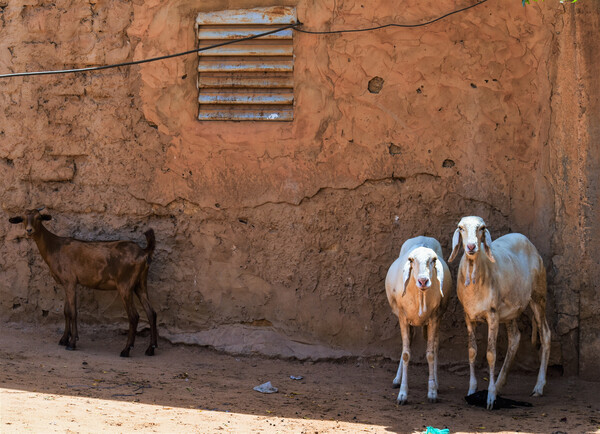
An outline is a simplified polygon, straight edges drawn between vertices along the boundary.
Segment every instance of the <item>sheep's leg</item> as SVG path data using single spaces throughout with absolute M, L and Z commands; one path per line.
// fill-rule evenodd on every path
M 139 315 L 135 307 L 133 300 L 132 291 L 128 289 L 119 288 L 123 302 L 124 303 L 129 322 L 129 328 L 127 342 L 125 348 L 121 351 L 120 356 L 123 357 L 129 357 L 130 350 L 133 348 L 137 329 L 137 325 L 139 320 Z
M 65 292 L 66 294 L 65 306 L 68 311 L 69 321 L 69 338 L 65 348 L 68 350 L 76 350 L 76 342 L 78 338 L 77 321 L 77 315 L 76 292 L 76 284 L 69 284 L 67 287 Z
M 429 321 L 427 329 L 427 344 L 426 357 L 428 362 L 429 368 L 428 395 L 428 399 L 430 403 L 435 403 L 437 400 L 437 353 L 436 342 L 437 338 L 439 321 L 435 314 Z
M 59 341 L 59 345 L 66 346 L 68 344 L 70 336 L 70 310 L 65 296 L 64 308 L 65 326 L 63 335 Z
M 521 335 L 517 324 L 517 320 L 515 319 L 506 324 L 508 340 L 508 347 L 505 359 L 496 383 L 496 389 L 497 393 L 500 393 L 501 388 L 505 385 L 506 379 L 519 345 Z
M 492 410 L 496 398 L 497 390 L 496 392 L 495 375 L 496 351 L 496 345 L 499 326 L 499 318 L 494 308 L 488 312 L 487 318 L 488 328 L 488 339 L 487 354 L 486 354 L 489 367 L 489 380 L 487 400 L 487 409 Z
M 402 337 L 402 343 L 403 347 L 401 365 L 402 363 L 402 370 L 400 390 L 398 396 L 397 400 L 398 404 L 402 405 L 407 402 L 408 385 L 407 384 L 407 371 L 410 358 L 410 335 L 408 321 L 407 323 L 406 318 L 400 318 L 400 325 Z
M 157 340 L 158 337 L 157 332 L 156 320 L 157 316 L 150 303 L 147 290 L 147 269 L 141 274 L 139 285 L 136 286 L 135 291 L 146 313 L 150 325 L 151 339 L 150 344 L 145 353 L 148 357 L 154 355 L 154 349 L 158 347 Z
M 544 310 L 540 304 L 532 300 L 530 304 L 541 336 L 541 344 L 542 350 L 540 367 L 536 384 L 531 396 L 542 396 L 544 387 L 546 382 L 546 372 L 549 359 L 551 340 L 551 334 L 550 329 L 547 323 Z
M 469 357 L 470 379 L 469 386 L 468 395 L 475 393 L 477 388 L 477 380 L 475 374 L 475 364 L 477 353 L 477 345 L 474 327 L 475 323 L 470 320 L 468 316 L 465 315 L 465 321 L 467 326 L 468 334 L 468 353 Z

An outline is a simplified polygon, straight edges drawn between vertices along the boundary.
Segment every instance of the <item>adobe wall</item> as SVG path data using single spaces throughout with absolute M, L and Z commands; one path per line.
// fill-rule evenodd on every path
M 0 222 L 0 321 L 62 325 L 62 289 L 53 282 L 33 243 L 6 217 L 23 209 L 44 204 L 55 219 L 46 226 L 57 233 L 88 239 L 130 238 L 143 243 L 145 227 L 155 228 L 158 246 L 148 282 L 163 338 L 235 351 L 308 358 L 354 355 L 400 357 L 400 334 L 385 298 L 383 280 L 404 239 L 421 233 L 438 238 L 448 256 L 452 232 L 461 215 L 482 215 L 495 238 L 509 231 L 523 232 L 535 243 L 547 264 L 549 283 L 548 315 L 554 333 L 551 364 L 562 365 L 568 373 L 587 372 L 596 365 L 590 352 L 597 347 L 596 288 L 587 278 L 598 262 L 593 206 L 597 198 L 597 158 L 592 151 L 598 140 L 598 82 L 591 73 L 598 64 L 592 49 L 581 49 L 598 28 L 598 11 L 587 5 L 564 6 L 548 2 L 522 7 L 519 1 L 492 1 L 427 27 L 320 36 L 295 33 L 295 120 L 290 123 L 198 122 L 194 56 L 95 73 L 2 80 L 0 127 L 0 201 L 5 213 Z M 297 3 L 290 1 L 138 1 L 45 2 L 31 0 L 24 6 L 1 1 L 0 68 L 1 72 L 101 65 L 183 51 L 195 47 L 194 20 L 199 11 Z M 454 1 L 404 2 L 401 10 L 385 1 L 298 1 L 298 16 L 308 29 L 356 28 L 392 22 L 414 22 L 435 17 L 456 8 Z M 115 294 L 82 290 L 79 299 L 81 324 L 126 326 L 124 311 Z M 466 360 L 466 341 L 461 309 L 455 298 L 444 321 L 442 362 Z M 535 354 L 522 342 L 520 366 L 535 367 Z M 370 93 L 367 84 L 376 76 L 384 80 L 380 93 Z M 581 98 L 587 94 L 587 113 L 581 113 Z

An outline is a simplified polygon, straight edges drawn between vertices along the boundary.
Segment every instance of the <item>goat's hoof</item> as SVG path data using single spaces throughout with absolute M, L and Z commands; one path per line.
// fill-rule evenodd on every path
M 155 347 L 151 346 L 150 347 L 149 346 L 145 352 L 145 355 L 148 356 L 154 356 L 154 348 Z
M 68 339 L 61 338 L 58 344 L 62 346 L 67 346 L 68 342 Z
M 397 389 L 400 388 L 400 384 L 398 383 L 393 383 L 392 386 L 393 389 Z
M 438 402 L 437 398 L 428 398 L 428 402 L 432 404 L 434 404 Z
M 75 345 L 68 345 L 68 343 L 65 347 L 66 350 L 70 351 L 74 351 L 76 349 Z
M 130 350 L 128 349 L 121 351 L 120 356 L 121 357 L 129 357 L 130 355 Z
M 403 405 L 407 404 L 407 400 L 405 399 L 397 399 L 397 401 L 396 401 L 398 405 Z

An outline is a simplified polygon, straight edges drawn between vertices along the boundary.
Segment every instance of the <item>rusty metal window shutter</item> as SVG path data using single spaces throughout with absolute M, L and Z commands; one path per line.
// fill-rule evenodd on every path
M 199 52 L 198 76 L 199 102 L 198 120 L 216 120 L 293 121 L 293 29 L 287 29 L 274 34 L 205 51 Z M 240 10 L 229 10 L 201 13 L 197 17 L 196 24 L 199 48 L 225 41 L 249 36 L 271 30 L 297 21 L 295 8 L 278 6 Z

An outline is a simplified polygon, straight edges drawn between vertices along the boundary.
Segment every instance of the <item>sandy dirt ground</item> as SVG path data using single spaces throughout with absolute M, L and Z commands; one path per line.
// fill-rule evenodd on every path
M 357 359 L 329 362 L 307 362 L 276 360 L 255 356 L 235 356 L 223 354 L 204 348 L 176 345 L 161 340 L 155 358 L 142 355 L 149 337 L 140 335 L 130 358 L 124 359 L 118 356 L 126 337 L 117 332 L 96 330 L 81 324 L 79 348 L 72 353 L 59 346 L 60 330 L 11 325 L 2 327 L 0 351 L 0 433 L 31 432 L 159 432 L 163 433 L 224 432 L 285 432 L 304 433 L 353 432 L 423 432 L 427 426 L 449 428 L 451 432 L 494 432 L 561 433 L 600 432 L 600 401 L 598 397 L 598 384 L 550 373 L 544 397 L 535 399 L 528 396 L 535 382 L 535 374 L 514 372 L 510 377 L 503 397 L 533 402 L 534 407 L 491 411 L 468 406 L 463 399 L 468 383 L 467 366 L 444 367 L 440 372 L 440 402 L 433 404 L 426 403 L 426 365 L 410 366 L 409 405 L 397 406 L 395 400 L 398 390 L 391 387 L 397 363 L 390 360 Z M 270 380 L 280 392 L 266 395 L 254 391 L 253 387 Z M 484 384 L 485 371 L 480 370 L 480 385 Z M 303 380 L 291 380 L 291 376 L 303 376 Z

